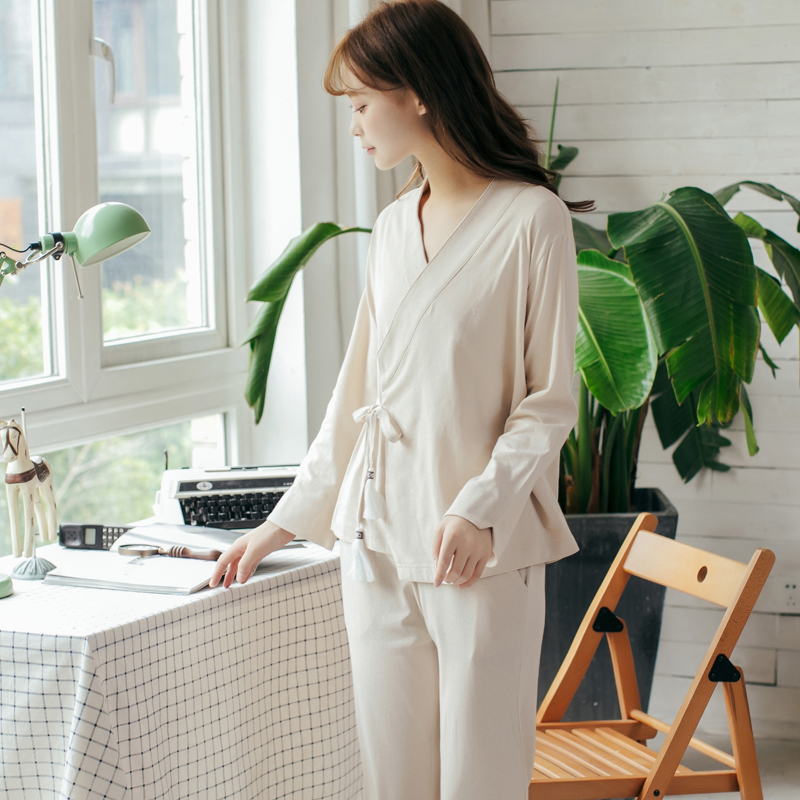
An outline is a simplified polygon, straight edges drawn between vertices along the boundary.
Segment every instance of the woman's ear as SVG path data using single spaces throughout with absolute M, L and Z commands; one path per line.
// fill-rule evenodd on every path
M 409 89 L 408 91 L 411 100 L 412 100 L 416 113 L 421 116 L 426 114 L 427 112 L 425 105 L 416 94 L 416 93 Z

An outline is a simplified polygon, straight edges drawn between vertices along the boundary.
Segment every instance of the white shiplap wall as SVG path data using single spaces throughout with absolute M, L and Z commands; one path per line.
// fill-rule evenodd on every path
M 594 199 L 599 211 L 582 218 L 602 228 L 609 213 L 639 209 L 680 186 L 693 185 L 710 192 L 742 178 L 767 182 L 800 197 L 800 3 L 795 0 L 761 0 L 757 3 L 725 0 L 662 0 L 656 4 L 637 0 L 498 0 L 489 3 L 491 59 L 500 89 L 530 119 L 542 140 L 547 136 L 556 77 L 561 78 L 554 141 L 579 147 L 580 156 L 565 172 L 561 194 L 569 200 Z M 661 487 L 679 509 L 678 539 L 746 562 L 758 546 L 772 549 L 778 558 L 773 574 L 733 658 L 745 669 L 756 735 L 800 740 L 800 592 L 793 593 L 798 605 L 791 614 L 786 583 L 800 584 L 800 397 L 797 331 L 780 348 L 766 329 L 761 340 L 781 369 L 776 380 L 761 361 L 750 391 L 761 452 L 749 458 L 740 421 L 735 423 L 722 459 L 733 467 L 727 474 L 705 472 L 684 486 L 649 421 L 642 447 L 638 485 Z M 721 614 L 669 591 L 650 712 L 668 718 L 675 713 Z M 785 206 L 749 191 L 740 193 L 727 208 L 751 213 L 764 225 L 800 247 L 796 215 Z M 718 691 L 700 727 L 715 733 L 726 729 L 724 708 Z M 757 265 L 772 269 L 761 245 L 753 245 Z

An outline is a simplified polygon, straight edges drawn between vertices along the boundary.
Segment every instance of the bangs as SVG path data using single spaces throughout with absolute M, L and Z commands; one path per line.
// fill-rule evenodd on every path
M 379 91 L 386 91 L 399 88 L 403 85 L 400 81 L 392 80 L 387 73 L 387 65 L 379 62 L 368 49 L 365 42 L 358 34 L 358 29 L 351 29 L 337 44 L 328 62 L 323 79 L 323 85 L 327 93 L 338 97 L 358 89 L 349 85 L 345 79 L 345 70 L 349 72 L 366 87 Z

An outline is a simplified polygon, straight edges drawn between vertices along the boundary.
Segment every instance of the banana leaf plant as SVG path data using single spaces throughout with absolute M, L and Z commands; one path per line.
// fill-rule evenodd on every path
M 566 513 L 631 511 L 641 430 L 650 407 L 663 448 L 679 442 L 671 458 L 684 481 L 690 480 L 704 467 L 722 471 L 729 468 L 717 460 L 721 447 L 731 444 L 719 431 L 729 426 L 737 413 L 742 411 L 749 454 L 754 455 L 758 450 L 746 385 L 751 382 L 759 350 L 774 373 L 776 367 L 759 341 L 762 317 L 780 343 L 800 320 L 800 251 L 746 214 L 729 215 L 723 207 L 743 186 L 789 204 L 800 216 L 800 201 L 771 185 L 745 180 L 710 194 L 696 187 L 681 187 L 641 211 L 609 214 L 606 231 L 598 230 L 573 217 L 579 274 L 580 310 L 576 365 L 581 374 L 578 426 L 563 447 L 559 500 Z M 761 239 L 781 281 L 755 266 L 748 239 Z M 577 149 L 561 147 L 549 168 L 562 170 L 578 155 Z M 546 156 L 550 154 L 558 86 Z M 592 272 L 606 270 L 601 283 Z
M 246 300 L 265 303 L 253 320 L 243 344 L 248 343 L 251 349 L 245 396 L 248 405 L 253 408 L 256 425 L 260 422 L 264 409 L 269 369 L 278 325 L 283 308 L 294 278 L 324 242 L 342 234 L 352 232 L 370 233 L 371 229 L 358 227 L 342 228 L 334 223 L 326 222 L 313 225 L 291 240 L 285 249 L 250 290 Z

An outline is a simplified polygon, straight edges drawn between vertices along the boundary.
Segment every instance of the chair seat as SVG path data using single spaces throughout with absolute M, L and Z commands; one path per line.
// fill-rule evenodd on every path
M 612 728 L 599 723 L 598 727 L 550 728 L 537 731 L 535 766 L 528 797 L 534 800 L 559 800 L 563 798 L 593 800 L 608 800 L 638 796 L 658 756 L 658 752 Z M 735 770 L 696 772 L 680 764 L 666 793 L 670 794 L 686 794 L 707 791 L 738 791 L 738 783 Z

